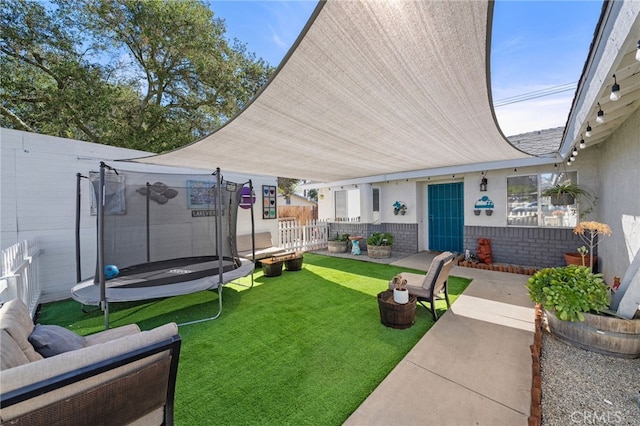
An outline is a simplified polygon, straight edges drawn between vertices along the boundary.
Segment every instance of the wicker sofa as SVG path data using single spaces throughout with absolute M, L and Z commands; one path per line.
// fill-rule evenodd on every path
M 71 331 L 53 326 L 34 325 L 23 302 L 15 298 L 3 304 L 0 311 L 0 424 L 52 424 L 77 425 L 126 424 L 173 424 L 173 402 L 181 340 L 174 322 L 143 332 L 134 324 L 107 330 L 86 337 L 67 335 Z M 62 350 L 58 355 L 50 353 Z
M 251 234 L 239 235 L 237 236 L 236 241 L 239 256 L 254 261 L 258 261 L 262 259 L 286 252 L 287 250 L 280 247 L 274 246 L 271 233 L 267 231 L 268 232 L 260 232 L 255 234 L 255 259 L 253 258 L 252 247 L 252 238 Z

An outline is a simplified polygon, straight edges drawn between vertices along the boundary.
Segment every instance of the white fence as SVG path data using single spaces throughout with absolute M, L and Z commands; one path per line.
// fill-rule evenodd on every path
M 306 225 L 302 225 L 297 221 L 293 220 L 279 221 L 279 246 L 289 250 L 302 252 L 306 251 L 322 249 L 328 247 L 328 239 L 329 225 L 328 221 L 316 220 L 308 221 Z
M 41 292 L 38 277 L 38 256 L 43 252 L 38 248 L 37 241 L 34 239 L 25 241 L 16 244 L 2 251 L 2 276 L 0 276 L 0 301 L 4 302 L 16 298 L 20 299 L 28 306 L 31 317 L 33 318 L 39 303 Z

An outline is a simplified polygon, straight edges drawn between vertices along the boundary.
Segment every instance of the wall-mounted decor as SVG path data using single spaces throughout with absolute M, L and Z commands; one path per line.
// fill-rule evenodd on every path
M 255 203 L 256 199 L 255 193 L 252 193 L 252 192 L 251 188 L 245 186 L 241 190 L 241 198 L 239 203 L 239 207 L 245 209 L 250 209 L 251 205 Z
M 174 198 L 178 195 L 178 191 L 174 189 L 170 188 L 165 184 L 161 182 L 156 182 L 156 183 L 139 188 L 135 191 L 144 196 L 149 196 L 149 199 L 154 201 L 160 204 L 166 204 L 169 200 Z
M 121 173 L 120 174 L 110 173 L 105 173 L 104 192 L 104 210 L 105 214 L 118 215 L 122 215 L 126 214 L 125 183 L 125 175 Z M 94 216 L 97 215 L 97 205 L 96 201 L 98 197 L 100 181 L 100 172 L 89 172 L 90 190 L 90 214 Z
M 263 219 L 277 219 L 277 186 L 263 185 L 262 187 L 263 209 Z
M 187 180 L 187 207 L 190 209 L 200 209 L 215 208 L 216 185 L 214 181 Z M 224 205 L 224 196 L 222 202 Z
M 406 213 L 407 208 L 407 204 L 405 202 L 401 201 L 397 201 L 393 204 L 394 210 L 394 215 L 405 215 Z
M 494 204 L 488 196 L 483 196 L 477 200 L 474 206 L 474 213 L 476 216 L 480 214 L 484 209 L 487 216 L 491 216 L 493 212 Z

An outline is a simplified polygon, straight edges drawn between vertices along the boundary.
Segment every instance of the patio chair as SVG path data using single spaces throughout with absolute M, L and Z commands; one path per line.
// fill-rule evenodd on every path
M 444 252 L 435 257 L 432 262 L 426 275 L 407 272 L 402 272 L 400 275 L 408 281 L 406 287 L 410 295 L 415 295 L 419 303 L 432 313 L 434 321 L 437 321 L 438 317 L 435 307 L 435 301 L 445 299 L 449 309 L 450 305 L 447 284 L 449 274 L 454 264 L 454 255 L 450 252 Z M 390 281 L 389 287 L 391 289 L 395 288 Z

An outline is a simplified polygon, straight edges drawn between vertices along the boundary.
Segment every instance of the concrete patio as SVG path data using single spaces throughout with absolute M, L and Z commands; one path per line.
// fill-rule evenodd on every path
M 364 402 L 346 421 L 344 425 L 510 425 L 526 425 L 530 412 L 532 369 L 529 345 L 533 344 L 534 310 L 525 286 L 529 276 L 460 267 L 455 266 L 451 275 L 473 279 L 466 290 Z M 403 259 L 396 260 L 392 264 L 426 271 L 434 254 L 423 252 Z

